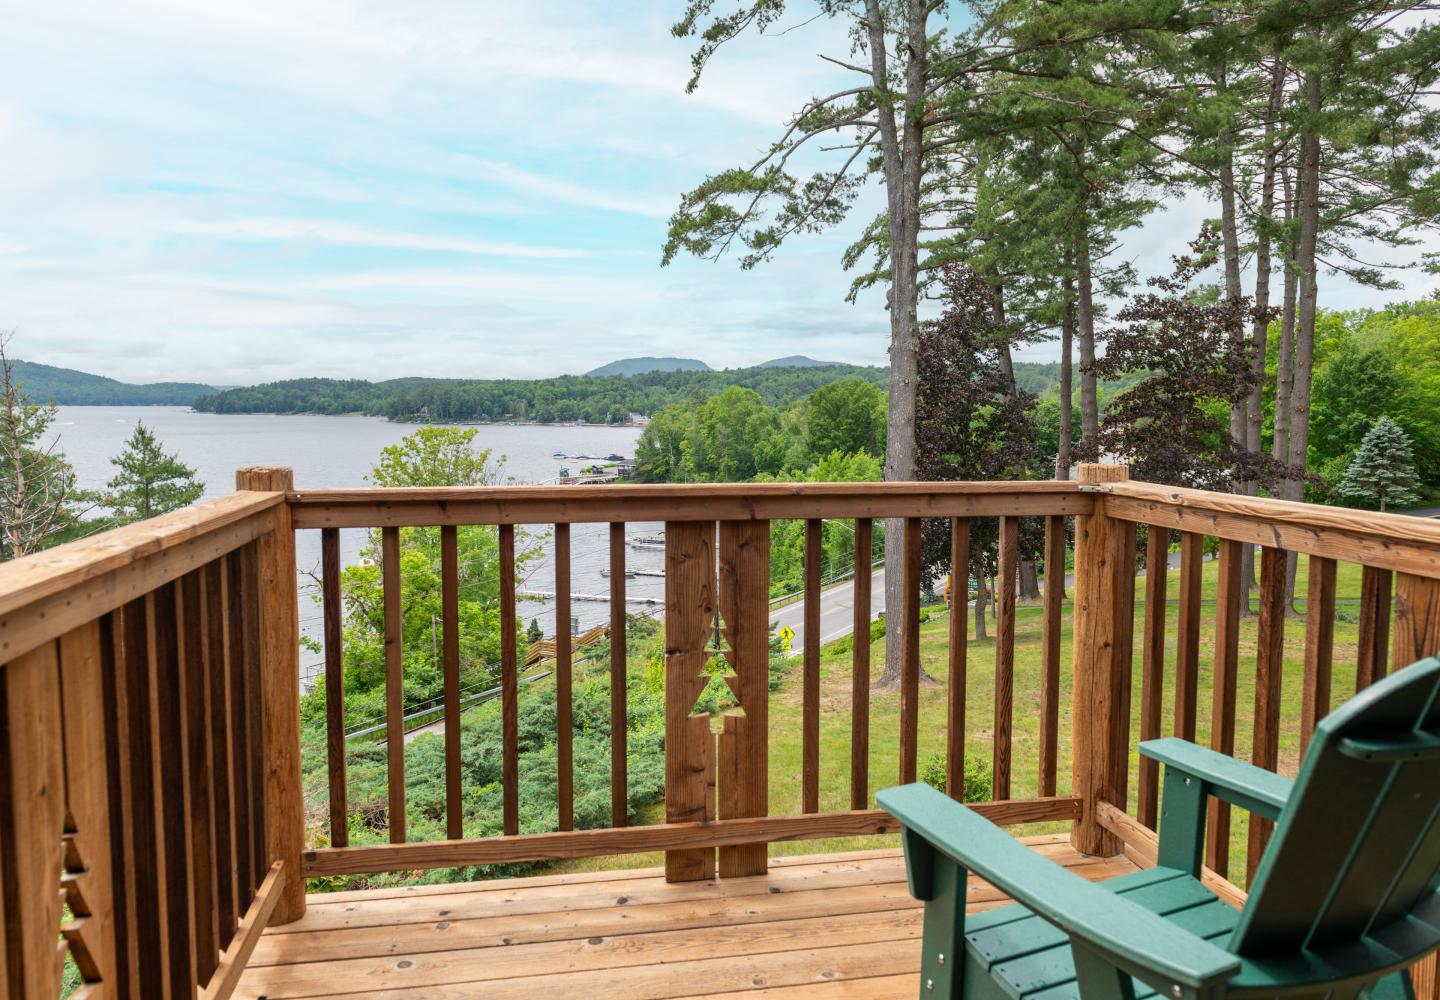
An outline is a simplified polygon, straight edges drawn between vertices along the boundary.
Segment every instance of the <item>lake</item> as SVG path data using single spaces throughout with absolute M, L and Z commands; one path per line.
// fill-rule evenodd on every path
M 236 468 L 255 465 L 292 467 L 297 489 L 361 487 L 384 446 L 396 443 L 419 425 L 358 416 L 272 415 L 220 415 L 195 412 L 185 407 L 93 407 L 61 407 L 53 430 L 83 489 L 101 489 L 115 472 L 109 460 L 120 452 L 138 420 L 153 429 L 165 448 L 196 469 L 209 498 L 233 492 Z M 506 471 L 519 483 L 553 482 L 563 467 L 576 471 L 584 462 L 554 459 L 556 451 L 571 456 L 633 455 L 640 429 L 632 427 L 477 424 L 476 444 L 506 458 Z M 600 571 L 608 565 L 608 528 L 602 524 L 579 524 L 572 529 L 572 592 L 604 596 L 610 584 Z M 302 575 L 301 630 L 318 639 L 321 631 L 321 615 L 307 571 L 319 571 L 319 531 L 297 532 L 297 561 Z M 528 540 L 541 546 L 547 556 L 531 564 L 522 588 L 539 591 L 553 590 L 553 566 L 548 557 L 550 545 L 545 526 L 536 526 Z M 555 634 L 552 602 L 522 599 L 517 610 L 523 620 L 538 619 L 546 636 Z M 576 600 L 571 608 L 581 630 L 609 620 L 609 604 Z M 627 592 L 635 598 L 655 600 L 663 596 L 663 581 L 652 576 L 627 580 Z M 347 563 L 358 559 L 367 533 L 358 529 L 341 531 L 342 556 Z M 630 567 L 659 570 L 662 552 L 632 548 L 626 553 Z M 302 677 L 311 678 L 320 666 L 317 655 L 302 654 Z M 659 526 L 635 524 L 632 534 L 652 534 Z

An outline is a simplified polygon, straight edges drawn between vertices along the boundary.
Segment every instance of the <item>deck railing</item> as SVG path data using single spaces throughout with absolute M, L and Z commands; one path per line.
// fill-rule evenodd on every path
M 266 922 L 293 920 L 304 911 L 304 883 L 298 876 L 302 807 L 299 790 L 294 542 L 285 495 L 289 476 L 265 470 L 241 470 L 240 493 L 0 566 L 0 918 L 0 997 L 57 997 L 66 953 L 97 997 L 228 996 Z
M 870 806 L 874 789 L 916 776 L 919 746 L 921 519 L 949 521 L 956 580 L 967 579 L 970 521 L 987 517 L 999 520 L 1000 572 L 997 642 L 992 801 L 979 807 L 998 822 L 1009 824 L 1078 818 L 1079 798 L 1057 794 L 1061 602 L 1046 605 L 1046 703 L 1041 724 L 1039 796 L 1012 800 L 1012 703 L 1019 517 L 1043 517 L 1062 566 L 1067 517 L 1089 510 L 1094 501 L 1069 482 L 781 484 L 306 491 L 290 497 L 294 528 L 321 530 L 329 747 L 330 846 L 306 850 L 302 870 L 313 876 L 664 850 L 671 880 L 757 873 L 765 869 L 767 842 L 884 833 L 898 828 L 888 813 Z M 385 616 L 389 732 L 403 732 L 403 655 L 400 640 L 399 530 L 405 527 L 440 528 L 448 841 L 407 842 L 403 755 L 389 755 L 389 845 L 348 846 L 339 597 L 340 529 L 379 531 Z M 518 676 L 515 643 L 515 527 L 550 528 L 556 577 L 556 621 L 569 622 L 570 525 L 608 523 L 611 598 L 611 825 L 604 829 L 573 830 L 572 727 L 568 712 L 574 664 L 562 627 L 555 660 L 558 830 L 519 834 Z M 821 761 L 821 522 L 837 518 L 853 523 L 857 566 L 869 563 L 875 519 L 903 519 L 905 605 L 889 621 L 903 631 L 898 773 L 869 774 L 870 645 L 852 645 L 851 748 L 848 761 Z M 503 836 L 463 839 L 460 790 L 457 529 L 471 525 L 499 526 Z M 625 607 L 626 524 L 665 522 L 665 823 L 627 826 Z M 779 519 L 805 521 L 800 811 L 782 816 L 769 815 L 768 754 L 772 738 L 768 708 L 770 523 Z M 706 683 L 717 625 L 738 708 L 725 715 L 719 735 L 693 708 Z M 952 783 L 963 780 L 964 697 L 953 697 L 950 702 L 946 757 Z M 821 766 L 849 766 L 850 809 L 821 811 Z M 949 672 L 953 692 L 966 687 L 966 619 L 963 603 L 952 621 Z M 865 635 L 872 617 L 868 575 L 857 576 L 853 618 Z
M 922 741 L 920 637 L 922 521 L 946 523 L 956 580 L 966 579 L 972 528 L 995 518 L 999 547 L 992 718 L 966 718 L 966 692 L 992 676 L 969 662 L 967 605 L 957 600 L 948 628 L 944 754 L 951 793 L 963 787 L 966 733 L 989 735 L 993 800 L 976 807 L 998 822 L 1068 821 L 1081 851 L 1154 860 L 1158 774 L 1142 764 L 1130 796 L 1135 739 L 1201 733 L 1220 751 L 1234 753 L 1240 704 L 1241 568 L 1248 544 L 1262 547 L 1253 707 L 1245 734 L 1257 765 L 1277 769 L 1283 724 L 1298 725 L 1302 743 L 1330 706 L 1350 694 L 1332 685 L 1337 563 L 1364 566 L 1355 686 L 1440 649 L 1440 525 L 1418 519 L 1129 483 L 1120 467 L 1082 466 L 1077 482 L 535 487 L 294 492 L 288 470 L 241 470 L 236 495 L 0 566 L 0 942 L 0 995 L 55 996 L 67 948 L 83 978 L 108 997 L 228 996 L 261 928 L 302 916 L 306 876 L 664 850 L 671 880 L 763 873 L 769 842 L 891 832 L 894 820 L 871 805 L 874 789 L 915 778 Z M 339 533 L 378 530 L 385 598 L 387 729 L 400 746 L 404 726 L 399 529 L 440 528 L 447 840 L 408 840 L 403 753 L 389 755 L 389 844 L 348 844 Z M 516 526 L 547 526 L 556 576 L 556 621 L 569 622 L 572 524 L 607 524 L 611 591 L 611 824 L 603 829 L 574 830 L 571 698 L 576 663 L 566 627 L 556 637 L 557 830 L 520 834 L 515 567 Z M 875 520 L 899 519 L 904 604 L 887 617 L 902 637 L 898 729 L 873 724 L 869 643 L 851 646 L 849 755 L 822 756 L 823 701 L 819 606 L 822 521 L 852 522 L 859 566 L 869 555 Z M 500 553 L 503 834 L 467 839 L 461 821 L 458 529 L 496 525 Z M 625 524 L 665 521 L 665 822 L 627 826 Z M 769 755 L 775 739 L 768 689 L 770 523 L 787 518 L 805 521 L 804 645 L 799 675 L 799 809 L 770 816 Z M 329 823 L 307 835 L 300 782 L 296 532 L 319 531 L 326 663 Z M 1039 659 L 1038 740 L 1014 742 L 1019 519 L 1044 518 L 1046 576 L 1063 581 L 1069 518 L 1075 518 L 1070 711 L 1062 714 L 1064 588 L 1045 586 Z M 1286 553 L 1309 561 L 1299 720 L 1282 720 Z M 717 733 L 692 707 L 707 681 L 717 625 L 736 703 Z M 1228 811 L 1214 803 L 1207 840 L 1211 882 L 1234 901 Z M 1167 572 L 1135 576 L 1137 531 L 1144 525 L 1149 566 L 1164 567 L 1172 541 L 1180 546 L 1178 610 L 1169 656 Z M 1204 642 L 1200 567 L 1208 536 L 1219 542 L 1213 642 Z M 853 621 L 866 632 L 873 598 L 867 573 L 856 577 Z M 896 738 L 896 773 L 871 773 L 872 743 Z M 849 798 L 822 810 L 821 775 L 846 776 Z M 1251 827 L 1245 861 L 1253 869 L 1269 830 Z

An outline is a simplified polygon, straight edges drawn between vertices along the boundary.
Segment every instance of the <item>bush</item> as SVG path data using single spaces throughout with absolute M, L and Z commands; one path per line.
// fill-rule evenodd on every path
M 985 802 L 992 798 L 993 779 L 990 764 L 985 760 L 973 754 L 966 754 L 964 761 L 964 781 L 962 802 Z M 938 751 L 928 756 L 920 763 L 919 780 L 944 793 L 946 789 L 946 759 L 944 751 Z

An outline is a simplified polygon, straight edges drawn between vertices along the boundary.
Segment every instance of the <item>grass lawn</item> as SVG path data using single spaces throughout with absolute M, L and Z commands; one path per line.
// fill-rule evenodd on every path
M 1037 604 L 1021 604 L 1017 613 L 1012 758 L 1012 798 L 1034 797 L 1038 786 L 1042 610 Z M 821 657 L 821 810 L 849 808 L 850 710 L 850 658 L 847 640 L 828 646 Z M 780 688 L 770 696 L 770 813 L 776 815 L 799 813 L 801 796 L 801 698 L 799 659 Z M 919 760 L 944 751 L 948 622 L 942 608 L 937 616 L 921 626 L 922 667 L 929 679 L 920 690 Z M 969 642 L 966 755 L 991 758 L 994 694 L 994 627 L 989 640 Z M 1298 617 L 1286 619 L 1279 771 L 1293 776 L 1298 760 L 1305 620 Z M 1338 599 L 1332 689 L 1337 703 L 1354 691 L 1360 567 L 1341 563 L 1337 581 Z M 871 687 L 870 776 L 872 793 L 898 781 L 899 692 Z M 1248 760 L 1252 745 L 1257 618 L 1243 617 L 1240 634 L 1235 756 Z M 1209 742 L 1217 562 L 1204 563 L 1198 740 Z M 1067 795 L 1070 789 L 1070 713 L 1071 605 L 1067 600 L 1063 617 L 1058 792 Z M 1179 573 L 1170 571 L 1162 735 L 1171 734 Z M 896 835 L 773 843 L 773 855 L 853 850 L 898 844 Z M 1131 745 L 1138 741 L 1143 602 L 1136 600 Z M 661 854 L 584 859 L 559 865 L 562 870 L 660 864 Z M 1236 809 L 1232 819 L 1231 876 L 1243 884 L 1247 815 Z M 1017 835 L 1065 828 L 1054 823 L 1012 828 Z M 1307 559 L 1300 558 L 1296 590 L 1303 600 L 1307 578 Z M 873 647 L 871 661 L 878 678 L 883 658 L 883 639 Z M 1133 811 L 1138 759 L 1132 754 L 1129 805 Z M 664 809 L 656 806 L 654 821 L 661 821 Z M 1143 598 L 1143 581 L 1138 581 L 1137 596 Z

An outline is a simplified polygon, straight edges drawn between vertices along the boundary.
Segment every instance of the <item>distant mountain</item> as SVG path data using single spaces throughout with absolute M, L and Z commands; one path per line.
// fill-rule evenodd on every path
M 14 365 L 15 376 L 33 402 L 64 405 L 191 405 L 198 397 L 216 392 L 215 387 L 196 383 L 167 382 L 147 384 L 129 384 L 107 377 L 32 362 L 16 361 Z
M 761 368 L 788 368 L 811 367 L 834 367 L 842 363 L 816 360 L 807 356 L 799 355 L 794 355 L 766 361 L 755 366 Z
M 669 357 L 638 357 L 618 360 L 597 368 L 585 374 L 589 376 L 629 376 L 661 371 L 712 371 L 711 367 L 702 361 L 696 359 Z

